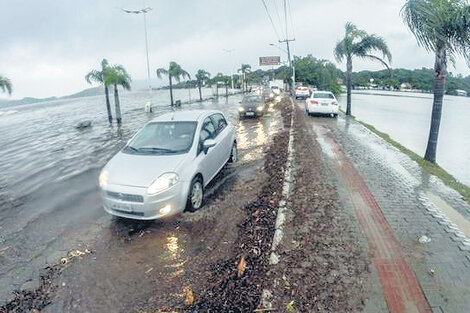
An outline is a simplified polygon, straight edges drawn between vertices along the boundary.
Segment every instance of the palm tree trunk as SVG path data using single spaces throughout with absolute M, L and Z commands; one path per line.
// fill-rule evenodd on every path
M 106 103 L 108 118 L 110 124 L 112 124 L 112 116 L 110 103 L 109 96 L 109 90 L 107 85 L 105 85 L 105 91 Z
M 171 106 L 174 106 L 172 85 L 172 79 L 171 74 L 167 75 L 169 76 L 169 84 L 170 94 L 170 98 Z
M 349 56 L 347 58 L 347 70 L 346 75 L 347 95 L 347 102 L 346 115 L 351 115 L 351 98 L 352 78 L 352 58 L 353 57 Z
M 225 85 L 226 92 L 225 96 L 228 97 L 228 85 L 226 82 Z
M 428 141 L 425 156 L 425 160 L 434 163 L 436 162 L 436 155 L 438 138 L 440 125 L 445 83 L 446 73 L 446 54 L 444 49 L 442 49 L 436 54 L 435 67 L 435 75 L 434 96 L 430 129 Z
M 121 116 L 120 105 L 117 86 L 115 83 L 114 88 L 115 107 L 117 123 L 120 124 L 121 124 Z
M 199 93 L 200 99 L 201 103 L 202 101 L 202 97 L 201 84 L 198 84 Z

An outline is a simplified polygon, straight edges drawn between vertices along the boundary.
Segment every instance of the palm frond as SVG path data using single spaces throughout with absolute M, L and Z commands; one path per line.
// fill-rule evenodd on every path
M 346 55 L 346 51 L 344 43 L 344 40 L 338 42 L 334 50 L 334 54 L 335 58 L 338 62 L 341 62 Z
M 367 55 L 374 51 L 381 52 L 384 58 L 387 58 L 390 62 L 392 58 L 391 53 L 384 39 L 378 36 L 374 35 L 367 35 L 354 45 L 353 50 L 353 54 L 357 56 L 362 57 Z
M 368 59 L 375 61 L 378 61 L 384 65 L 387 69 L 389 72 L 390 78 L 394 77 L 393 76 L 393 74 L 392 70 L 388 64 L 382 59 L 376 56 L 372 55 L 365 55 L 361 58 Z
M 103 77 L 103 72 L 101 71 L 96 70 L 92 70 L 85 76 L 85 80 L 90 84 L 93 84 L 94 82 L 102 84 L 104 80 Z
M 12 92 L 12 85 L 11 80 L 6 77 L 2 76 L 0 76 L 0 88 L 2 91 L 3 92 L 7 91 L 10 96 Z
M 157 76 L 160 80 L 165 74 L 166 77 L 169 73 L 168 70 L 167 70 L 163 68 L 158 68 L 156 71 Z

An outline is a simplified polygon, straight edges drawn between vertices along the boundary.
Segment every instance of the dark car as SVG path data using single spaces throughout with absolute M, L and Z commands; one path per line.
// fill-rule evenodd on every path
M 240 118 L 242 119 L 246 117 L 258 117 L 262 116 L 265 112 L 266 108 L 262 97 L 263 96 L 250 94 L 251 95 L 246 95 L 240 103 L 240 105 L 238 109 Z

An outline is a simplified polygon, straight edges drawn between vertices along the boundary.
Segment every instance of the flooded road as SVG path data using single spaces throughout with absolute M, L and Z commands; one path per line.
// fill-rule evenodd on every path
M 104 268 L 139 251 L 155 250 L 155 254 L 135 258 L 140 270 L 144 269 L 144 275 L 153 275 L 164 269 L 182 276 L 177 264 L 183 264 L 187 253 L 207 249 L 198 244 L 191 220 L 199 216 L 200 212 L 177 218 L 167 223 L 132 223 L 113 219 L 102 211 L 96 177 L 100 169 L 144 123 L 170 109 L 167 105 L 158 101 L 158 94 L 153 102 L 156 110 L 151 114 L 143 113 L 143 105 L 149 96 L 145 93 L 122 94 L 123 126 L 119 128 L 107 124 L 103 97 L 95 97 L 23 106 L 15 113 L 0 119 L 1 144 L 8 148 L 0 152 L 2 171 L 0 193 L 0 301 L 4 302 L 13 290 L 37 287 L 39 274 L 46 264 L 55 264 L 72 249 L 83 249 L 102 246 L 93 258 L 103 257 L 101 264 Z M 208 191 L 208 206 L 215 205 L 225 189 L 236 188 L 236 182 L 242 185 L 245 180 L 253 180 L 253 167 L 260 167 L 264 145 L 280 125 L 277 113 L 271 112 L 261 121 L 249 120 L 238 123 L 237 107 L 241 95 L 182 106 L 185 109 L 221 109 L 231 122 L 238 125 L 239 145 L 241 161 L 236 167 L 225 169 Z M 93 118 L 93 128 L 81 131 L 74 128 L 77 122 Z M 143 265 L 149 258 L 158 263 L 147 268 Z M 135 248 L 128 244 L 136 238 L 141 239 Z M 110 268 L 110 273 L 124 273 L 123 269 Z M 112 257 L 107 254 L 111 251 L 117 251 Z M 99 284 L 106 284 L 100 275 Z M 103 269 L 96 268 L 97 273 L 103 273 Z M 125 277 L 116 278 L 125 281 Z M 81 278 L 73 280 L 79 282 Z M 93 308 L 93 301 L 89 300 Z
M 372 125 L 379 130 L 388 134 L 393 139 L 419 155 L 424 156 L 429 132 L 433 95 L 429 94 L 401 92 L 371 91 L 355 91 L 352 95 L 352 114 L 360 120 Z M 470 131 L 468 124 L 470 120 L 470 98 L 445 95 L 444 100 L 437 152 L 437 163 L 457 179 L 465 184 L 470 185 L 470 139 L 468 135 Z M 340 105 L 345 111 L 346 103 L 346 98 L 343 94 L 339 99 Z

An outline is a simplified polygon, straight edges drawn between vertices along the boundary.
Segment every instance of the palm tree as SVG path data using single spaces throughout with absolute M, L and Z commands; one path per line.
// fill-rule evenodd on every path
M 200 69 L 196 74 L 196 80 L 199 91 L 200 101 L 202 101 L 202 90 L 201 92 L 202 85 L 210 79 L 210 73 L 202 69 Z
M 180 82 L 182 78 L 184 79 L 185 77 L 189 79 L 190 77 L 189 73 L 182 69 L 180 65 L 173 61 L 171 62 L 170 62 L 168 70 L 163 68 L 160 68 L 156 70 L 157 76 L 161 79 L 163 75 L 164 75 L 168 76 L 169 80 L 170 97 L 171 105 L 172 106 L 174 105 L 173 96 L 173 91 L 172 80 L 174 79 L 178 82 Z
M 335 57 L 339 63 L 346 57 L 347 69 L 346 74 L 347 96 L 347 106 L 346 115 L 351 115 L 351 96 L 352 58 L 357 57 L 363 59 L 367 59 L 381 62 L 383 64 L 388 68 L 388 64 L 383 59 L 371 54 L 376 51 L 382 53 L 384 59 L 386 58 L 390 63 L 392 58 L 388 47 L 384 39 L 375 35 L 370 35 L 363 30 L 358 29 L 355 25 L 348 21 L 345 26 L 345 37 L 337 43 L 334 52 Z
M 110 103 L 109 98 L 109 93 L 108 86 L 105 82 L 105 71 L 109 68 L 109 64 L 107 60 L 108 59 L 103 59 L 101 63 L 101 70 L 93 70 L 88 73 L 85 77 L 86 81 L 90 84 L 95 83 L 93 82 L 98 83 L 104 85 L 105 90 L 106 104 L 109 123 L 112 123 L 112 116 Z
M 435 73 L 434 94 L 431 123 L 426 152 L 424 159 L 430 162 L 435 163 L 444 92 L 445 81 L 447 73 L 447 65 L 448 61 L 454 62 L 456 54 L 464 57 L 469 65 L 470 63 L 470 7 L 467 0 L 407 0 L 401 11 L 402 18 L 416 38 L 419 45 L 424 47 L 427 51 L 435 53 L 435 60 L 434 69 Z
M 10 80 L 6 77 L 0 75 L 0 88 L 2 91 L 3 92 L 7 91 L 10 96 L 12 92 L 12 84 Z
M 122 86 L 124 89 L 129 90 L 131 89 L 131 77 L 127 72 L 122 65 L 114 65 L 107 68 L 105 72 L 105 85 L 114 85 L 114 95 L 115 103 L 116 119 L 118 124 L 121 124 L 121 117 L 120 104 L 118 92 L 118 86 Z
M 248 88 L 248 75 L 251 71 L 251 66 L 248 64 L 242 64 L 240 69 L 238 71 L 242 76 L 242 86 L 244 86 L 244 90 L 247 90 Z

